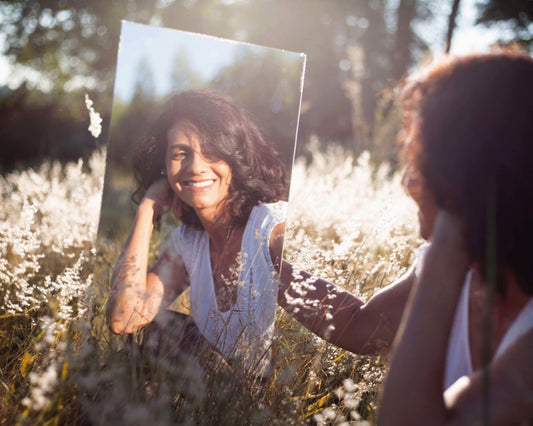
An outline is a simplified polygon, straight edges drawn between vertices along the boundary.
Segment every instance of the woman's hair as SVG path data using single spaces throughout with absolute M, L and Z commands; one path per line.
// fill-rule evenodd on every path
M 495 249 L 499 291 L 505 292 L 502 277 L 510 271 L 526 293 L 533 294 L 533 223 L 533 80 L 533 60 L 527 56 L 511 52 L 501 52 L 454 58 L 446 58 L 430 68 L 425 74 L 404 83 L 401 93 L 406 120 L 405 135 L 409 139 L 406 147 L 407 161 L 415 170 L 434 198 L 438 207 L 458 215 L 464 224 L 467 247 L 473 259 L 481 263 L 481 273 L 485 275 L 489 257 L 489 245 Z
M 178 122 L 190 122 L 201 141 L 201 151 L 206 158 L 214 160 L 222 160 L 230 166 L 232 175 L 226 207 L 232 219 L 233 224 L 245 224 L 253 207 L 259 203 L 278 201 L 287 197 L 287 185 L 285 168 L 279 156 L 247 112 L 227 96 L 210 91 L 200 90 L 190 90 L 172 96 L 165 105 L 162 113 L 152 126 L 148 134 L 138 145 L 133 154 L 132 167 L 137 184 L 137 188 L 132 197 L 138 203 L 145 192 L 152 183 L 161 178 L 161 171 L 165 169 L 165 158 L 167 147 L 169 129 Z M 194 210 L 189 205 L 184 205 L 182 220 L 185 224 L 201 228 L 202 226 Z

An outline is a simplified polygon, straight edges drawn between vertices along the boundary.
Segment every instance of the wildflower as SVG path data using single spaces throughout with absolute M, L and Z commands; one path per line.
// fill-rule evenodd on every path
M 103 120 L 102 119 L 99 113 L 94 110 L 93 105 L 93 101 L 89 98 L 88 94 L 85 94 L 85 101 L 86 107 L 89 113 L 90 120 L 90 124 L 88 128 L 89 131 L 94 138 L 98 138 L 101 133 L 102 128 L 101 124 Z

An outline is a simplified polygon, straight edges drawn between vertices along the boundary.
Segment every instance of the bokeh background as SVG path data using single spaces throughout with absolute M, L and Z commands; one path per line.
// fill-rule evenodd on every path
M 121 19 L 164 26 L 308 54 L 303 104 L 299 133 L 302 146 L 315 134 L 322 145 L 337 143 L 356 152 L 369 149 L 380 159 L 396 162 L 397 151 L 393 135 L 398 123 L 386 91 L 416 63 L 428 56 L 442 54 L 447 48 L 459 52 L 497 42 L 517 41 L 528 49 L 531 43 L 532 2 L 525 0 L 448 0 L 440 2 L 425 0 L 289 0 L 96 0 L 88 2 L 74 0 L 0 1 L 0 86 L 0 168 L 4 171 L 40 160 L 45 157 L 66 161 L 89 156 L 96 145 L 86 130 L 88 119 L 83 100 L 87 91 L 104 119 L 104 135 L 99 140 L 105 144 L 109 132 L 114 78 Z M 135 102 L 146 105 L 135 114 L 145 115 L 160 83 L 154 79 L 148 63 L 131 64 L 138 78 Z M 185 74 L 190 71 L 185 63 L 175 63 L 175 72 Z M 243 61 L 239 66 L 253 71 L 253 67 Z M 201 75 L 190 73 L 190 79 L 202 79 Z M 124 121 L 135 119 L 132 112 Z M 229 76 L 219 75 L 222 81 Z
M 195 59 L 176 56 L 172 46 L 166 46 L 172 64 L 163 83 L 149 59 L 130 62 L 129 90 L 117 86 L 114 106 L 112 100 L 120 27 L 122 19 L 307 53 L 307 62 L 296 159 L 292 174 L 289 216 L 284 256 L 294 264 L 339 285 L 364 300 L 405 273 L 413 263 L 422 240 L 417 236 L 416 207 L 402 189 L 397 135 L 402 120 L 391 91 L 400 78 L 423 61 L 450 51 L 459 55 L 495 44 L 515 43 L 531 54 L 533 2 L 527 0 L 212 0 L 13 0 L 0 2 L 0 404 L 0 424 L 158 424 L 312 424 L 371 424 L 375 419 L 378 392 L 386 369 L 383 357 L 353 355 L 313 335 L 279 308 L 276 322 L 277 338 L 273 348 L 274 375 L 261 389 L 251 388 L 247 377 L 221 370 L 207 376 L 192 359 L 169 363 L 157 358 L 139 357 L 131 338 L 111 335 L 105 323 L 105 303 L 109 293 L 109 277 L 97 278 L 94 263 L 111 272 L 122 243 L 95 247 L 105 165 L 125 158 L 133 124 L 149 119 L 162 89 L 180 90 L 182 83 L 202 86 L 207 78 L 222 85 L 245 80 L 239 93 L 262 122 L 277 103 L 265 102 L 266 95 L 250 95 L 258 87 L 270 94 L 281 79 L 256 76 L 257 56 L 246 55 L 206 77 L 189 66 Z M 103 116 L 103 133 L 95 138 L 88 130 L 90 120 L 85 101 L 85 93 L 94 101 L 93 107 Z M 155 252 L 173 226 L 164 227 L 153 241 Z M 120 242 L 127 237 L 127 224 L 114 223 Z M 129 183 L 109 197 L 130 198 Z

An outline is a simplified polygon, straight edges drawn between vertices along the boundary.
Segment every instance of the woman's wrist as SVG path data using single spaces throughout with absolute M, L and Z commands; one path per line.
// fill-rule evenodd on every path
M 446 256 L 451 264 L 456 268 L 466 267 L 470 262 L 470 256 L 466 247 L 463 225 L 459 218 L 448 212 L 441 210 L 437 216 L 431 240 L 431 244 L 428 250 L 429 253 L 440 253 L 436 256 Z
M 147 198 L 143 198 L 140 203 L 137 209 L 137 220 L 144 221 L 148 221 L 146 222 L 152 223 L 157 216 L 161 214 L 162 208 L 157 205 L 155 201 Z

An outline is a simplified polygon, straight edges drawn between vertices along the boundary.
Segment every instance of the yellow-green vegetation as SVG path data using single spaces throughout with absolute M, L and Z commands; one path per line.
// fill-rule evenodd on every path
M 224 362 L 214 353 L 202 360 L 186 354 L 171 357 L 159 347 L 154 351 L 143 331 L 133 336 L 113 336 L 105 325 L 105 304 L 109 288 L 109 275 L 121 248 L 118 244 L 101 240 L 97 251 L 93 249 L 96 235 L 104 168 L 104 154 L 96 153 L 88 164 L 44 165 L 39 169 L 16 172 L 0 178 L 2 205 L 0 222 L 0 424 L 331 424 L 372 422 L 376 408 L 376 397 L 384 372 L 384 361 L 381 357 L 356 356 L 321 340 L 279 309 L 273 350 L 274 370 L 270 379 L 261 383 Z M 297 160 L 292 175 L 290 214 L 284 256 L 298 266 L 348 289 L 363 300 L 404 273 L 413 261 L 418 244 L 415 207 L 402 190 L 399 175 L 388 170 L 387 166 L 373 167 L 366 152 L 355 160 L 343 150 L 316 152 L 310 165 Z

